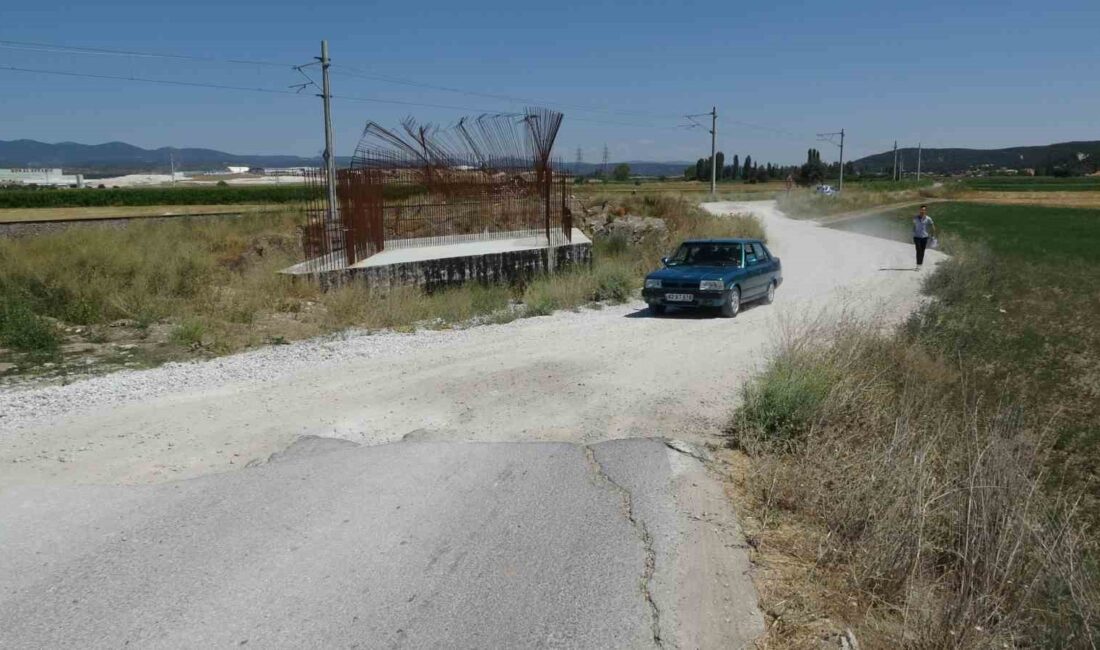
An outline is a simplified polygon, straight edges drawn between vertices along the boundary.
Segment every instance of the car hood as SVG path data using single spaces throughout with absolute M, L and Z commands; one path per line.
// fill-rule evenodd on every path
M 665 281 L 690 281 L 713 280 L 728 280 L 739 272 L 739 268 L 727 266 L 685 266 L 683 267 L 669 267 L 650 273 L 646 278 L 653 279 L 659 279 Z

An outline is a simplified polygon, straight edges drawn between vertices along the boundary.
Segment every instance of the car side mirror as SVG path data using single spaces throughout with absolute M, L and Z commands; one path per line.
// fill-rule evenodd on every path
M 666 256 L 660 259 L 662 266 L 667 267 L 668 267 L 669 263 L 669 258 Z

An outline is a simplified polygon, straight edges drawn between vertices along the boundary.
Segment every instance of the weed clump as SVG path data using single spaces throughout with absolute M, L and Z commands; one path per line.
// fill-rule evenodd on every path
M 37 315 L 23 303 L 5 299 L 0 305 L 0 344 L 20 352 L 46 356 L 56 354 L 60 344 L 60 338 L 54 325 L 45 319 Z

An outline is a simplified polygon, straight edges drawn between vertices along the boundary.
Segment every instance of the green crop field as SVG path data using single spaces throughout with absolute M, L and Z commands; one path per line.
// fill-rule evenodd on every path
M 277 204 L 302 202 L 309 198 L 311 190 L 304 185 L 282 185 L 284 186 L 171 187 L 56 189 L 0 189 L 0 208 L 118 207 L 123 206 Z

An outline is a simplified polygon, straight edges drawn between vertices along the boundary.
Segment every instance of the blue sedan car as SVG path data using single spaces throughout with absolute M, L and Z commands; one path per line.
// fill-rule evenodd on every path
M 753 239 L 710 239 L 684 241 L 673 256 L 661 259 L 665 268 L 646 275 L 643 296 L 653 314 L 663 314 L 668 307 L 697 308 L 718 308 L 724 317 L 736 317 L 742 303 L 760 299 L 768 303 L 773 301 L 776 289 L 782 282 L 782 268 L 779 258 L 772 255 L 763 242 Z

